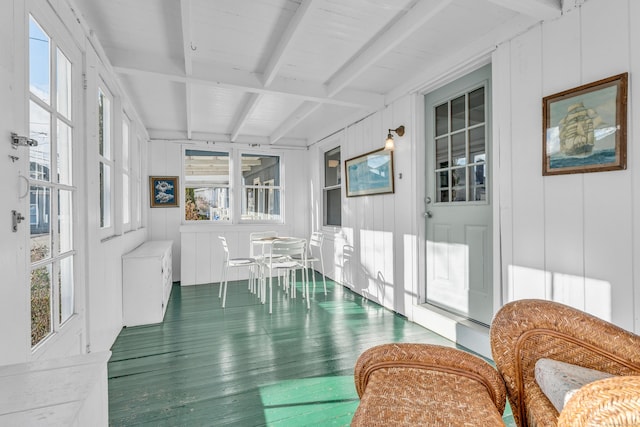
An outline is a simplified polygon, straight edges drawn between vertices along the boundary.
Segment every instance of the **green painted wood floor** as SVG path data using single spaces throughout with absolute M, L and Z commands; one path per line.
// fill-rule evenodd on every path
M 248 293 L 245 281 L 229 283 L 226 308 L 222 309 L 218 294 L 218 284 L 183 287 L 174 286 L 163 324 L 123 328 L 112 348 L 113 355 L 108 365 L 110 426 L 146 425 L 151 426 L 347 426 L 359 402 L 353 382 L 353 366 L 361 352 L 374 345 L 391 342 L 418 342 L 454 346 L 452 342 L 387 310 L 328 280 L 328 296 L 323 294 L 321 282 L 313 295 L 309 311 L 298 293 L 298 299 L 291 299 L 274 287 L 274 314 L 268 315 L 268 306 L 260 304 L 255 296 Z

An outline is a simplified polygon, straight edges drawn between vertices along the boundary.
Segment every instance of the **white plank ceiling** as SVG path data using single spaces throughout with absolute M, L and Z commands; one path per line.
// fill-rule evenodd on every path
M 542 20 L 552 19 L 562 14 L 562 0 L 70 0 L 78 9 L 95 35 L 153 139 L 195 140 L 305 146 L 375 111 L 421 84 L 431 71 L 463 60 L 459 55 L 486 52 L 494 46 Z

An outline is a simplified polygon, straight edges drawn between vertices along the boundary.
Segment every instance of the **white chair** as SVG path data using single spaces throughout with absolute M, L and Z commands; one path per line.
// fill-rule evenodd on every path
M 223 267 L 221 281 L 220 280 L 219 298 L 222 297 L 222 308 L 225 308 L 226 300 L 228 277 L 228 272 L 229 268 L 240 267 L 246 267 L 255 268 L 258 264 L 254 258 L 230 258 L 230 255 L 227 242 L 225 237 L 219 236 L 224 250 Z M 254 282 L 256 277 L 252 270 L 249 281 L 249 285 L 250 289 L 255 288 Z
M 326 279 L 325 278 L 324 265 L 322 247 L 324 235 L 320 232 L 313 232 L 310 239 L 308 247 L 308 252 L 305 264 L 305 268 L 313 268 L 316 262 L 320 262 L 324 288 L 324 294 L 327 295 Z M 312 271 L 313 288 L 313 292 L 315 292 L 316 284 L 315 275 L 315 271 Z
M 260 261 L 262 268 L 261 281 L 262 295 L 266 295 L 266 283 L 268 274 L 269 286 L 269 313 L 272 313 L 272 292 L 273 276 L 274 270 L 277 274 L 284 273 L 284 285 L 285 289 L 293 297 L 295 298 L 296 290 L 295 274 L 297 270 L 302 270 L 303 290 L 303 295 L 306 295 L 307 303 L 307 308 L 310 308 L 308 281 L 306 265 L 306 239 L 299 239 L 288 238 L 286 239 L 276 239 L 269 245 L 269 249 L 264 258 Z M 297 260 L 292 258 L 297 256 Z
M 260 277 L 259 267 L 266 255 L 265 250 L 278 235 L 277 231 L 265 231 L 261 232 L 256 232 L 250 233 L 249 238 L 250 252 L 249 256 L 256 260 L 257 265 L 258 266 L 251 270 L 255 277 Z M 262 295 L 260 287 L 257 289 L 251 289 L 252 293 L 257 293 L 257 295 L 264 303 L 264 295 Z
M 263 232 L 256 232 L 250 233 L 249 237 L 250 243 L 250 257 L 257 259 L 262 258 L 265 254 L 265 247 L 270 243 L 270 239 L 275 239 L 278 235 L 276 231 L 265 231 Z

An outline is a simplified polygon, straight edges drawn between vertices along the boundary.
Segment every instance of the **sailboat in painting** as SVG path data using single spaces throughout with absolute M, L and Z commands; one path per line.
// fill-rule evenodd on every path
M 578 102 L 568 107 L 568 114 L 560 120 L 559 126 L 560 151 L 564 156 L 577 157 L 582 157 L 590 155 L 595 144 L 594 123 L 598 116 L 595 110 L 585 108 L 582 102 Z

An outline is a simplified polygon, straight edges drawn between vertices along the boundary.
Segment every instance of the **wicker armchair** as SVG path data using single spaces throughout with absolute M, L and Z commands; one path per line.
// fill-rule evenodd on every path
M 355 386 L 361 401 L 352 420 L 352 426 L 448 426 L 477 425 L 485 427 L 504 425 L 501 417 L 506 403 L 506 391 L 502 380 L 496 370 L 482 359 L 457 349 L 427 344 L 415 344 L 397 343 L 372 347 L 361 354 L 355 366 Z
M 573 308 L 554 302 L 538 300 L 521 300 L 504 305 L 495 317 L 490 330 L 493 359 L 505 383 L 515 422 L 520 426 L 623 426 L 640 425 L 640 337 L 600 319 Z M 534 374 L 535 364 L 539 358 L 548 358 L 622 376 L 598 381 L 584 386 L 569 400 L 560 415 L 535 382 Z

